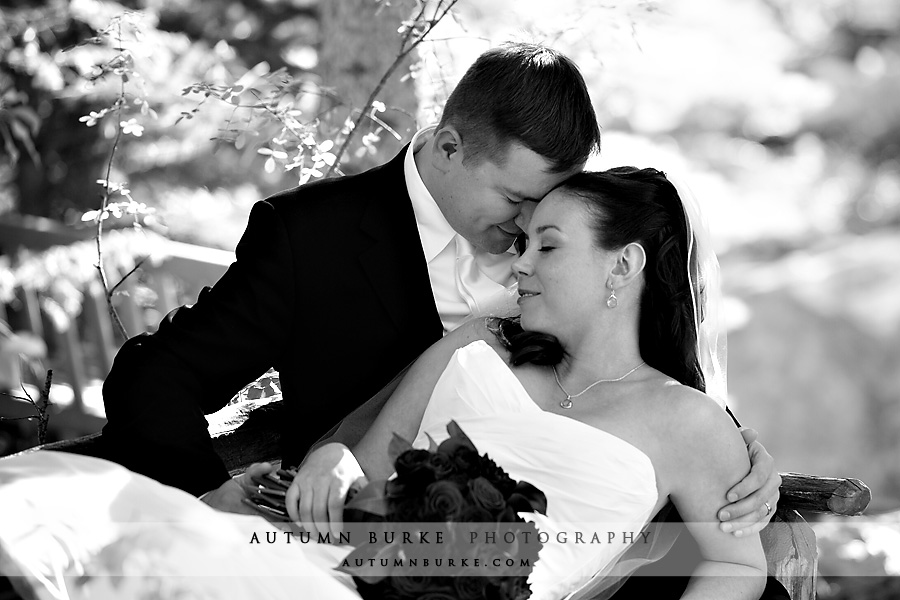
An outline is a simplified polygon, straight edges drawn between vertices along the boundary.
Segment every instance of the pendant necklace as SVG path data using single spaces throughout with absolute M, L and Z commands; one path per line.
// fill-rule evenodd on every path
M 566 394 L 566 399 L 559 403 L 560 407 L 564 409 L 570 409 L 573 405 L 572 399 L 579 397 L 595 386 L 601 383 L 618 382 L 623 380 L 632 374 L 647 363 L 641 361 L 641 363 L 620 377 L 613 379 L 601 379 L 594 382 L 578 393 L 573 395 L 566 391 L 561 382 L 555 365 L 551 366 L 558 386 L 563 393 Z

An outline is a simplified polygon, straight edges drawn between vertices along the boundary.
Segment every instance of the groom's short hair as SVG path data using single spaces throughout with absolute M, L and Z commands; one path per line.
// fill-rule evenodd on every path
M 509 143 L 518 142 L 549 161 L 555 174 L 565 172 L 585 163 L 591 154 L 600 149 L 600 131 L 586 85 L 576 65 L 562 53 L 538 44 L 526 43 L 507 43 L 483 53 L 466 72 L 446 102 L 439 126 L 452 125 L 461 136 L 466 162 L 488 159 L 502 164 Z

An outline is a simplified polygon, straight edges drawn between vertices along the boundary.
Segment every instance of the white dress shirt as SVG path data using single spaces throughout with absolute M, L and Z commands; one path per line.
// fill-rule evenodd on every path
M 503 254 L 496 255 L 474 248 L 471 243 L 453 230 L 425 185 L 417 169 L 414 156 L 431 138 L 435 127 L 428 127 L 418 131 L 411 142 L 406 155 L 404 168 L 407 187 L 414 211 L 436 305 L 446 333 L 474 316 L 488 315 L 507 316 L 517 313 L 517 285 L 511 268 L 517 257 L 515 250 L 511 248 Z

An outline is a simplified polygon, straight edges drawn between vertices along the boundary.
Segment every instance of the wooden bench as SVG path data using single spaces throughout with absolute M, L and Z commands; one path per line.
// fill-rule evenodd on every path
M 761 534 L 770 572 L 785 586 L 793 600 L 814 600 L 816 587 L 817 551 L 814 531 L 797 511 L 801 510 L 847 516 L 861 515 L 871 499 L 871 492 L 866 485 L 857 479 L 824 477 L 794 473 L 782 473 L 781 496 L 771 523 Z M 253 462 L 277 460 L 279 456 L 278 446 L 280 426 L 281 400 L 229 406 L 213 416 L 211 426 L 214 446 L 233 475 L 241 472 Z M 86 454 L 92 454 L 102 435 L 98 433 L 78 439 L 47 444 L 38 448 Z

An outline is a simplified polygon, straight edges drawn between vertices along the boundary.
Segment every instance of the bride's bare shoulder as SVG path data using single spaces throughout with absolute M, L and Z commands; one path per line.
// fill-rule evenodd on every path
M 669 427 L 676 426 L 690 432 L 689 436 L 699 434 L 708 429 L 726 426 L 731 429 L 735 429 L 734 423 L 721 406 L 712 398 L 706 394 L 695 389 L 672 380 L 666 380 L 658 386 L 653 400 L 654 410 Z
M 727 412 L 711 397 L 690 387 L 673 382 L 664 389 L 655 405 L 664 427 L 670 456 L 683 466 L 697 461 L 702 469 L 712 455 L 725 465 L 742 468 L 747 460 L 747 456 L 739 430 Z

